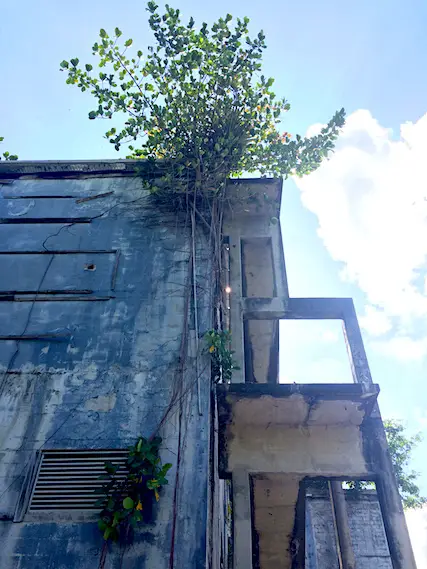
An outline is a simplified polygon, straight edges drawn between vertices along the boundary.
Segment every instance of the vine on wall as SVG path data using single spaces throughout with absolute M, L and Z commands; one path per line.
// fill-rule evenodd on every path
M 92 95 L 96 104 L 89 113 L 89 120 L 123 118 L 117 123 L 110 122 L 105 137 L 119 152 L 123 145 L 130 154 L 128 158 L 140 159 L 145 186 L 154 194 L 162 205 L 174 210 L 179 207 L 185 210 L 191 227 L 192 250 L 189 260 L 192 281 L 186 289 L 184 318 L 180 353 L 170 401 L 158 428 L 163 426 L 172 408 L 179 407 L 179 430 L 170 558 L 169 567 L 173 569 L 180 459 L 185 430 L 183 413 L 184 381 L 188 348 L 188 305 L 192 294 L 196 328 L 198 324 L 197 308 L 196 219 L 203 228 L 211 248 L 212 272 L 210 284 L 215 292 L 213 311 L 215 315 L 214 329 L 206 333 L 207 351 L 211 356 L 213 382 L 230 382 L 233 370 L 238 369 L 230 345 L 230 333 L 224 329 L 223 314 L 222 222 L 225 208 L 230 205 L 227 180 L 242 173 L 255 172 L 265 176 L 305 175 L 316 169 L 332 150 L 345 118 L 344 109 L 339 110 L 314 137 L 292 136 L 283 123 L 291 104 L 283 97 L 277 97 L 273 89 L 274 79 L 262 75 L 262 58 L 266 45 L 263 31 L 254 36 L 249 35 L 249 18 L 235 19 L 229 14 L 210 25 L 203 23 L 198 27 L 193 18 L 183 24 L 180 11 L 166 5 L 163 14 L 153 0 L 147 3 L 149 25 L 156 41 L 145 50 L 133 49 L 133 39 L 122 40 L 123 32 L 117 27 L 111 35 L 103 28 L 92 48 L 95 64 L 81 64 L 77 57 L 60 62 L 60 70 L 67 74 L 66 83 Z M 100 528 L 106 540 L 117 539 L 121 526 L 140 523 L 144 505 L 166 481 L 166 473 L 170 466 L 158 462 L 158 443 L 140 438 L 130 453 L 129 474 L 123 486 L 118 482 L 114 465 L 108 465 Z M 200 377 L 196 358 L 197 393 L 200 413 Z
M 215 383 L 229 383 L 231 382 L 233 370 L 239 370 L 240 368 L 233 357 L 234 352 L 231 348 L 231 332 L 227 330 L 218 330 L 212 329 L 206 333 L 205 337 L 207 345 L 207 352 L 209 353 L 211 360 L 211 366 L 212 378 Z
M 139 437 L 136 443 L 129 448 L 129 452 L 126 462 L 126 472 L 120 471 L 120 465 L 115 465 L 110 462 L 105 463 L 105 474 L 100 476 L 106 483 L 96 491 L 103 496 L 97 501 L 96 506 L 102 508 L 99 517 L 98 526 L 105 540 L 117 541 L 123 528 L 135 527 L 144 520 L 144 511 L 150 511 L 153 499 L 159 501 L 159 490 L 168 483 L 166 476 L 172 464 L 168 463 L 163 465 L 159 456 L 159 451 L 162 440 L 159 436 L 147 441 L 144 437 Z

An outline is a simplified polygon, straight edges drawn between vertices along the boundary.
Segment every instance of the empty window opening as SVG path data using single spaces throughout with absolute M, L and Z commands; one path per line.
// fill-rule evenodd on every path
M 347 351 L 341 321 L 337 320 L 280 320 L 279 361 L 279 383 L 352 383 L 353 379 L 350 362 Z

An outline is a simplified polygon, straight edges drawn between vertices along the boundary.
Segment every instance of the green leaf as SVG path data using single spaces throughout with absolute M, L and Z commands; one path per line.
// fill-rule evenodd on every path
M 109 461 L 105 463 L 104 467 L 105 469 L 108 473 L 109 474 L 115 475 L 120 466 L 121 465 L 115 465 L 111 462 Z
M 133 509 L 134 505 L 134 503 L 133 499 L 128 496 L 129 497 L 124 498 L 123 503 L 123 507 L 128 510 Z
M 69 63 L 65 60 L 64 60 L 60 63 L 60 67 L 64 69 L 69 67 Z
M 122 31 L 117 27 L 115 29 L 115 33 L 116 37 L 120 37 L 122 35 Z
M 92 112 L 89 112 L 88 116 L 90 120 L 92 120 L 96 118 L 96 112 L 94 111 L 90 111 Z
M 107 526 L 104 532 L 103 536 L 106 541 L 109 539 L 113 532 L 113 528 L 109 526 Z
M 171 463 L 168 463 L 164 464 L 161 470 L 161 472 L 163 476 L 167 474 L 167 472 L 171 469 L 173 465 Z
M 128 39 L 125 43 L 124 45 L 127 47 L 131 46 L 133 42 L 133 40 L 132 39 Z
M 119 511 L 115 511 L 113 515 L 113 520 L 112 527 L 116 527 L 119 523 L 121 518 L 121 514 Z
M 79 59 L 78 58 L 74 58 L 70 60 L 70 63 L 74 66 L 72 67 L 77 67 L 78 63 L 79 63 Z
M 90 64 L 86 64 L 85 67 L 88 72 L 90 72 L 93 68 L 94 67 Z
M 100 29 L 100 30 L 99 34 L 102 39 L 103 37 L 103 39 L 108 37 L 107 33 L 106 33 L 105 29 Z

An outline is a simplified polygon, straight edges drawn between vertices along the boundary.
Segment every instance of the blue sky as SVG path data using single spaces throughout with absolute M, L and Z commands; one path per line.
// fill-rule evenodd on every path
M 276 0 L 266 3 L 236 0 L 204 2 L 177 0 L 171 4 L 181 9 L 185 17 L 210 21 L 229 12 L 237 16 L 249 15 L 253 32 L 263 28 L 267 37 L 266 74 L 276 77 L 276 93 L 287 97 L 293 106 L 284 126 L 290 133 L 303 133 L 315 123 L 326 122 L 335 111 L 344 105 L 350 118 L 337 153 L 325 168 L 301 182 L 285 182 L 282 221 L 290 291 L 293 296 L 353 296 L 364 329 L 365 342 L 375 382 L 382 386 L 380 401 L 383 416 L 402 418 L 410 432 L 425 431 L 426 440 L 415 455 L 414 467 L 422 472 L 421 487 L 427 495 L 427 352 L 426 213 L 427 177 L 423 170 L 427 147 L 427 89 L 425 24 L 427 20 L 426 0 L 360 0 L 356 3 L 335 0 L 295 2 Z M 58 71 L 60 60 L 75 57 L 91 63 L 91 48 L 101 27 L 112 30 L 117 25 L 143 49 L 149 39 L 144 2 L 128 0 L 125 10 L 114 0 L 75 0 L 71 2 L 19 0 L 3 4 L 0 25 L 0 134 L 6 137 L 8 149 L 24 159 L 91 159 L 120 157 L 102 137 L 106 123 L 86 119 L 92 100 L 65 84 L 65 76 Z M 298 323 L 293 327 L 282 326 L 281 380 L 298 381 L 350 381 L 341 332 L 333 322 L 307 328 Z

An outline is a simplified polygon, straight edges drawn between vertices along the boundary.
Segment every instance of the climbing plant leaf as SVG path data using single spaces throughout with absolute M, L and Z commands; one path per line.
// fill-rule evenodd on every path
M 130 526 L 135 527 L 143 520 L 142 512 L 150 509 L 150 504 L 154 498 L 157 502 L 160 498 L 159 492 L 163 486 L 167 484 L 166 474 L 171 467 L 170 463 L 162 464 L 159 455 L 159 451 L 162 440 L 159 436 L 149 439 L 138 437 L 137 441 L 129 448 L 126 463 L 125 477 L 119 465 L 107 461 L 104 466 L 105 473 L 99 477 L 104 482 L 101 488 L 97 488 L 97 493 L 101 495 L 100 499 L 96 501 L 95 506 L 101 508 L 98 524 L 99 529 L 106 541 L 117 541 L 122 530 Z

